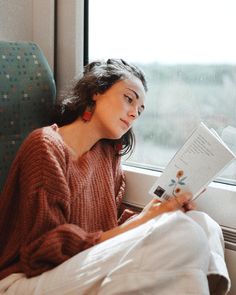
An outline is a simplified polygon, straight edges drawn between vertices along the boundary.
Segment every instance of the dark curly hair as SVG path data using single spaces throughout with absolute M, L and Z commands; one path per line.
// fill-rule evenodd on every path
M 68 95 L 61 100 L 59 100 L 56 106 L 57 115 L 55 119 L 56 123 L 60 126 L 72 123 L 73 121 L 82 116 L 86 108 L 94 103 L 93 98 L 94 94 L 102 94 L 105 92 L 117 82 L 130 77 L 131 75 L 137 77 L 142 83 L 146 92 L 147 90 L 147 85 L 145 77 L 142 71 L 136 66 L 132 65 L 121 59 L 109 59 L 106 61 L 100 61 L 102 60 L 92 62 L 85 66 L 82 77 L 77 81 Z M 103 140 L 115 146 L 121 145 L 123 147 L 119 152 L 120 155 L 124 155 L 132 152 L 135 145 L 135 136 L 131 127 L 120 139 L 105 139 Z

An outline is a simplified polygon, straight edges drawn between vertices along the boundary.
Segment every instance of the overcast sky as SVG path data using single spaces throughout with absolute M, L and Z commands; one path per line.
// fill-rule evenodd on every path
M 117 57 L 122 57 L 130 61 L 137 62 L 137 61 L 148 62 L 156 61 L 162 63 L 232 63 L 236 64 L 236 16 L 236 0 L 122 0 L 90 0 L 90 59 L 98 58 Z

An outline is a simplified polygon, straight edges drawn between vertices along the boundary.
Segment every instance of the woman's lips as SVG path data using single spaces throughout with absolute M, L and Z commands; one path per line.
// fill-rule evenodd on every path
M 127 121 L 123 119 L 120 120 L 128 127 L 126 128 L 130 128 L 130 126 L 131 124 Z

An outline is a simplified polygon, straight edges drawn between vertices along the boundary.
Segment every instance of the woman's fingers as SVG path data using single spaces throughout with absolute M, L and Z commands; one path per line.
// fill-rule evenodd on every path
M 175 197 L 173 197 L 169 200 L 163 203 L 162 205 L 166 211 L 172 211 L 181 209 L 181 210 L 185 211 L 185 209 L 184 207 L 188 205 L 190 203 L 192 196 L 192 194 L 187 192 Z
M 188 192 L 185 192 L 175 197 L 176 198 L 177 198 L 180 203 L 183 204 L 188 202 L 191 201 L 192 197 L 192 193 Z
M 196 203 L 193 201 L 191 201 L 185 205 L 184 206 L 185 212 L 196 209 Z
M 145 207 L 140 214 L 141 217 L 146 221 L 163 213 L 177 210 L 181 210 L 184 212 L 188 211 L 193 209 L 193 203 L 191 202 L 192 194 L 186 192 L 175 197 L 171 197 L 168 201 L 162 202 L 155 198 L 150 201 Z

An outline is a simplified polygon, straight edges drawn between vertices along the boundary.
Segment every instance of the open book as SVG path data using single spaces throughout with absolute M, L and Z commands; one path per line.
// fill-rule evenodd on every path
M 236 158 L 234 154 L 226 145 L 213 129 L 210 130 L 204 123 L 201 123 L 193 132 L 181 148 L 177 152 L 167 166 L 162 174 L 153 185 L 149 192 L 152 196 L 157 198 L 162 201 L 167 200 L 172 197 L 177 195 L 184 191 L 190 191 L 193 195 L 194 200 L 220 172 Z

